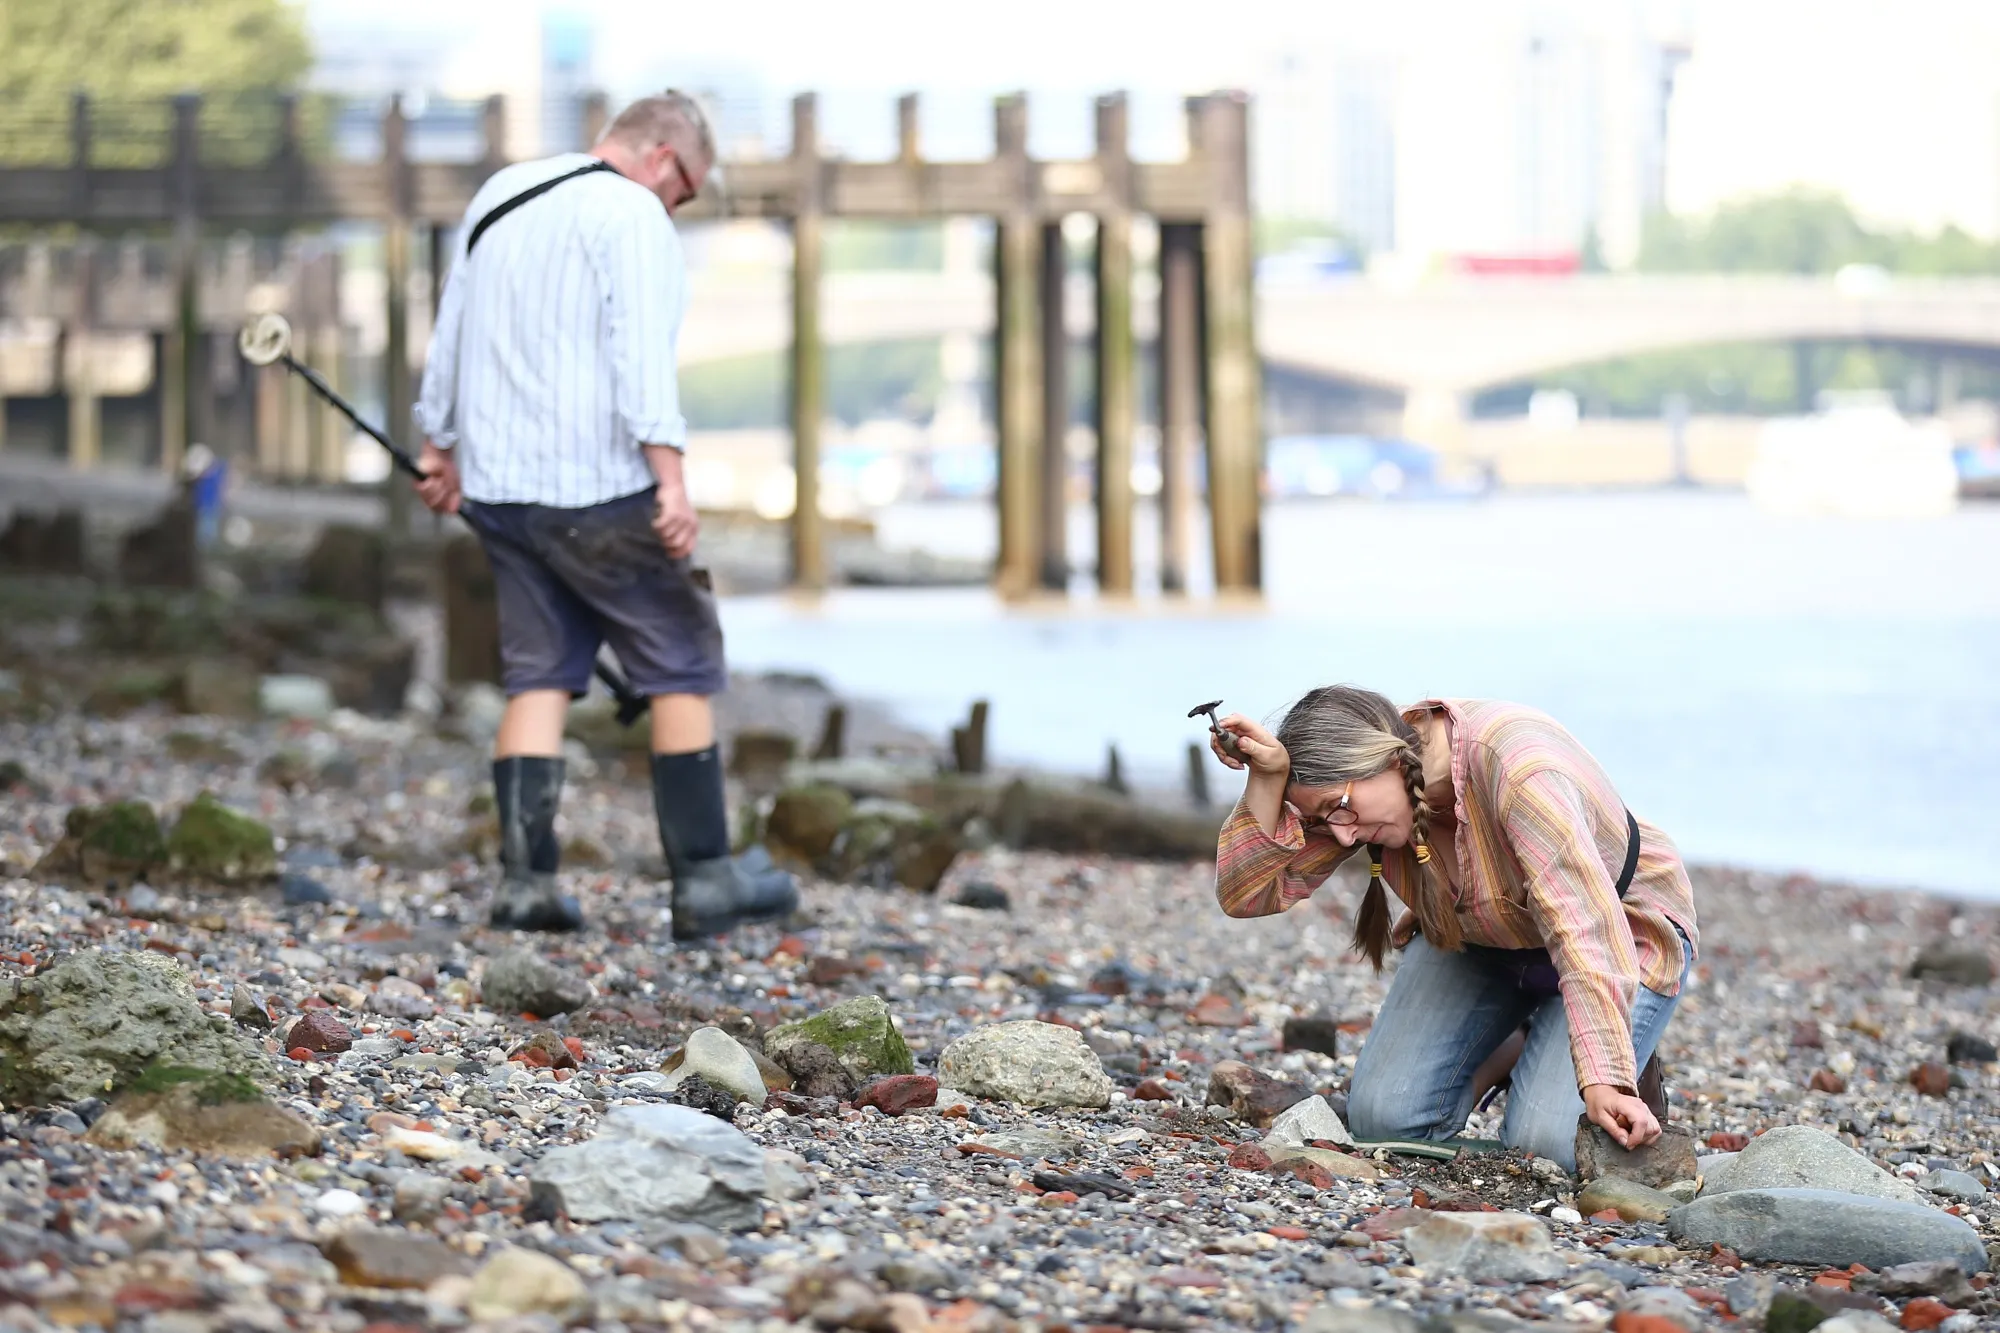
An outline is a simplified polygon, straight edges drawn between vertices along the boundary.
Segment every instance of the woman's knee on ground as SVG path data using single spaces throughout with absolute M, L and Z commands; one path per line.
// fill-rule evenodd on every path
M 1363 1140 L 1422 1140 L 1438 1136 L 1441 1130 L 1447 1133 L 1454 1127 L 1443 1127 L 1427 1106 L 1428 1099 L 1389 1076 L 1373 1074 L 1364 1063 L 1358 1065 L 1350 1086 L 1347 1102 L 1347 1122 L 1351 1133 Z
M 1504 1135 L 1507 1147 L 1558 1162 L 1565 1170 L 1573 1172 L 1575 1168 L 1575 1144 L 1579 1116 L 1584 1112 L 1581 1103 L 1556 1105 L 1544 1100 L 1523 1102 L 1516 1113 L 1507 1116 Z M 1520 1094 L 1518 1089 L 1507 1093 L 1510 1099 Z

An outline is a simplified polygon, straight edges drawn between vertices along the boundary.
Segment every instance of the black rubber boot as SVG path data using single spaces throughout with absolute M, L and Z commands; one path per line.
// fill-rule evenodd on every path
M 741 922 L 773 919 L 788 915 L 798 906 L 798 888 L 792 875 L 774 865 L 760 846 L 739 857 L 731 856 L 725 794 L 718 746 L 691 754 L 653 755 L 652 770 L 656 816 L 673 884 L 672 922 L 674 939 L 687 940 L 721 935 Z
M 493 928 L 535 931 L 576 931 L 584 924 L 576 898 L 558 892 L 555 879 L 560 854 L 554 828 L 566 767 L 561 757 L 513 756 L 495 760 L 492 769 L 501 839 L 502 877 L 488 918 Z

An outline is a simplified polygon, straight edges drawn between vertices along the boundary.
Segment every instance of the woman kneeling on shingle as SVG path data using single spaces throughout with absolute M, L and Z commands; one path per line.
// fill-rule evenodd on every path
M 1689 878 L 1671 840 L 1630 815 L 1600 764 L 1555 720 L 1524 705 L 1482 700 L 1430 700 L 1400 712 L 1383 696 L 1347 685 L 1314 690 L 1290 709 L 1275 733 L 1238 714 L 1221 719 L 1238 761 L 1216 733 L 1210 743 L 1225 764 L 1250 770 L 1244 795 L 1219 835 L 1217 893 L 1226 914 L 1245 918 L 1287 911 L 1307 898 L 1350 854 L 1365 847 L 1372 871 L 1352 940 L 1379 970 L 1391 945 L 1404 952 L 1355 1066 L 1347 1102 L 1350 1127 L 1360 1140 L 1444 1140 L 1460 1132 L 1485 1088 L 1502 1080 L 1511 1045 L 1515 1052 L 1502 1141 L 1574 1169 L 1578 1116 L 1584 1114 L 1628 1148 L 1650 1143 L 1661 1134 L 1657 1113 L 1639 1094 L 1639 1073 L 1662 1038 L 1695 955 L 1696 921 Z M 1407 909 L 1392 926 L 1385 882 Z

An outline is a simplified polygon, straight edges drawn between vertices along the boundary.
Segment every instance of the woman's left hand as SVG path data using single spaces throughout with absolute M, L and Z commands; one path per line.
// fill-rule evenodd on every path
M 1651 1110 L 1642 1099 L 1622 1092 L 1612 1085 L 1600 1084 L 1587 1086 L 1582 1093 L 1589 1119 L 1604 1129 L 1614 1140 L 1627 1149 L 1635 1149 L 1651 1143 L 1660 1136 L 1661 1128 Z

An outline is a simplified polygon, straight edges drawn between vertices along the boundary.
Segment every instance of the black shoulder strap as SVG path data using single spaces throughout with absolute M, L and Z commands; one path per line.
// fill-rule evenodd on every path
M 1628 836 L 1628 845 L 1622 868 L 1616 883 L 1617 895 L 1622 901 L 1627 895 L 1635 875 L 1640 853 L 1641 834 L 1636 819 L 1627 809 Z
M 504 201 L 484 215 L 474 227 L 467 241 L 466 252 L 469 256 L 486 230 L 513 210 L 566 182 L 589 174 L 617 170 L 609 163 L 598 158 L 587 165 L 542 182 Z

